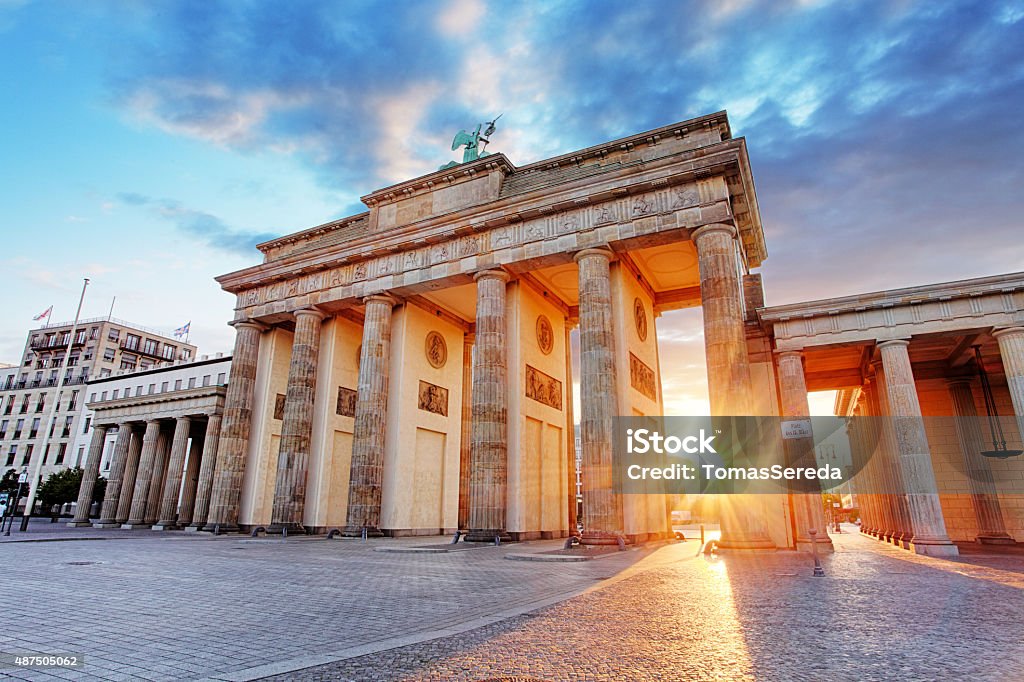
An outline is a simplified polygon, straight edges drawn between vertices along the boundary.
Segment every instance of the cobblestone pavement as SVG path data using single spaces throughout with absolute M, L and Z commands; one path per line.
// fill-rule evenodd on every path
M 509 555 L 551 550 L 559 543 L 528 543 L 445 553 L 409 552 L 439 539 L 347 541 L 311 538 L 259 539 L 77 529 L 95 541 L 53 542 L 75 534 L 43 528 L 25 535 L 44 542 L 13 542 L 0 548 L 4 569 L 0 593 L 7 628 L 0 630 L 0 652 L 84 652 L 87 665 L 79 670 L 0 671 L 20 679 L 239 680 L 271 677 L 276 680 L 668 680 L 713 679 L 814 680 L 927 679 L 1024 680 L 1024 583 L 1024 559 L 978 555 L 952 561 L 918 557 L 852 533 L 834 537 L 839 552 L 823 559 L 828 577 L 812 578 L 808 556 L 789 552 L 752 556 L 695 557 L 697 542 L 610 555 L 582 563 L 507 561 Z
M 378 548 L 407 548 L 446 542 L 439 538 L 361 541 L 296 538 L 198 537 L 181 532 L 69 529 L 34 521 L 30 533 L 14 533 L 0 548 L 0 613 L 6 626 L 0 627 L 0 653 L 84 653 L 83 669 L 0 670 L 0 677 L 37 680 L 70 679 L 136 680 L 243 679 L 311 666 L 388 645 L 393 646 L 472 629 L 505 617 L 560 601 L 593 586 L 596 578 L 612 575 L 655 550 L 630 551 L 597 561 L 575 564 L 507 561 L 504 555 L 558 548 L 559 542 L 488 546 L 447 553 L 401 553 L 373 551 Z
M 727 555 L 713 560 L 693 556 L 694 544 L 668 546 L 630 571 L 630 575 L 553 607 L 491 625 L 460 636 L 433 640 L 273 678 L 277 680 L 685 680 L 1024 680 L 1024 576 L 970 562 L 922 558 L 851 533 L 834 537 L 838 553 L 825 558 L 826 578 L 812 578 L 808 556 L 788 553 L 752 556 Z

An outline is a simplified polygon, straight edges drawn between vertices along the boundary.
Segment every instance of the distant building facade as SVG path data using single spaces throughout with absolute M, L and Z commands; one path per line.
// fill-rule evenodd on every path
M 84 405 L 88 381 L 112 376 L 119 372 L 150 369 L 163 365 L 193 360 L 197 348 L 152 329 L 110 317 L 80 320 L 72 338 L 72 321 L 29 330 L 20 362 L 16 366 L 0 369 L 0 471 L 27 469 L 33 471 L 36 458 L 43 458 L 39 476 L 43 481 L 50 473 L 77 464 L 74 444 L 81 427 L 78 420 Z M 70 342 L 70 352 L 64 372 L 64 383 L 58 395 L 57 385 Z M 59 406 L 52 423 L 45 424 L 55 399 Z M 46 446 L 41 447 L 47 427 L 50 434 Z

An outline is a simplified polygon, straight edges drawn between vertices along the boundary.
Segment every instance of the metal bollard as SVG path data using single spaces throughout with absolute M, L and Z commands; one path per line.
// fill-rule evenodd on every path
M 454 544 L 453 545 L 458 543 L 461 537 L 461 531 L 457 530 L 454 535 L 453 539 L 452 539 L 450 544 Z
M 700 526 L 700 542 L 702 546 L 704 545 L 705 541 L 705 527 L 702 523 Z
M 824 577 L 825 574 L 818 557 L 816 538 L 817 531 L 813 528 L 808 531 L 811 538 L 812 548 L 812 552 L 814 564 L 813 577 Z
M 367 529 L 364 525 L 363 529 L 362 527 L 361 538 L 364 543 L 367 539 Z

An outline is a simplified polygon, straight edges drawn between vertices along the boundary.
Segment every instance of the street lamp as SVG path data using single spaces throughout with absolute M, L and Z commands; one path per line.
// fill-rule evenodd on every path
M 16 514 L 18 504 L 22 496 L 22 492 L 24 485 L 28 479 L 28 472 L 26 466 L 19 475 L 18 480 L 18 486 L 16 494 L 7 516 L 7 527 L 4 533 L 5 536 L 10 536 L 11 528 L 13 524 L 14 515 Z

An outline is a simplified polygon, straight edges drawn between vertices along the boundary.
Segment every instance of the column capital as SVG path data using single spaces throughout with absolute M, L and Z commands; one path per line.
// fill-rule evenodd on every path
M 473 276 L 474 282 L 478 282 L 482 279 L 498 279 L 506 283 L 509 281 L 510 277 L 508 273 L 502 270 L 485 270 L 477 272 Z
M 1007 337 L 1019 335 L 1024 335 L 1024 326 L 1013 326 L 1009 327 L 1006 327 L 995 329 L 992 333 L 993 338 L 999 339 L 1001 337 L 1005 336 Z
M 464 344 L 471 345 L 475 344 L 475 332 L 464 332 Z
M 255 329 L 261 333 L 267 331 L 270 327 L 266 324 L 247 318 L 245 319 L 228 321 L 228 325 L 237 329 L 241 327 L 246 327 Z
M 772 352 L 780 359 L 787 358 L 796 358 L 802 360 L 804 356 L 804 349 L 791 349 L 781 350 L 777 349 Z
M 378 302 L 390 304 L 392 307 L 398 304 L 398 299 L 390 294 L 386 293 L 380 293 L 367 296 L 361 300 L 365 304 L 372 302 Z
M 966 385 L 969 387 L 973 386 L 974 380 L 974 376 L 960 376 L 958 377 L 947 377 L 944 381 L 949 388 L 957 385 Z
M 880 349 L 888 347 L 901 346 L 905 347 L 910 345 L 910 338 L 899 338 L 897 339 L 891 339 L 879 341 L 876 345 Z
M 310 307 L 297 310 L 292 313 L 298 319 L 299 316 L 308 316 L 315 317 L 320 321 L 324 320 L 329 315 L 315 307 Z
M 738 234 L 736 227 L 730 224 L 724 223 L 712 223 L 714 224 L 705 225 L 694 230 L 690 235 L 691 241 L 697 242 L 703 236 L 714 233 L 724 233 L 732 238 L 736 238 Z
M 577 263 L 583 258 L 594 256 L 601 256 L 605 258 L 609 261 L 614 257 L 614 253 L 609 248 L 587 248 L 576 253 L 573 258 Z

